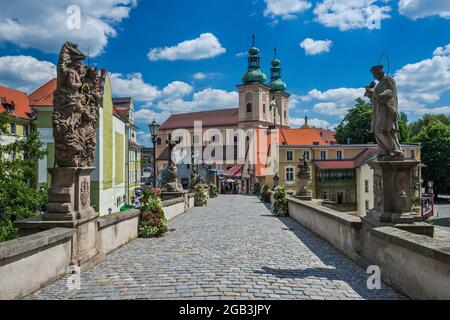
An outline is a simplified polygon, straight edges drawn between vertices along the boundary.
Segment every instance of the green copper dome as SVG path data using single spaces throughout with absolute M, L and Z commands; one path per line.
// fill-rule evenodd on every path
M 267 79 L 267 76 L 259 69 L 255 69 L 257 70 L 252 70 L 245 73 L 243 78 L 243 82 L 246 84 L 260 83 L 264 83 Z
M 284 92 L 287 88 L 287 86 L 281 79 L 277 79 L 270 82 L 270 86 L 272 91 L 280 92 Z
M 257 47 L 253 46 L 249 49 L 248 54 L 249 52 L 249 55 L 253 56 L 251 55 L 255 56 L 260 54 L 260 50 Z

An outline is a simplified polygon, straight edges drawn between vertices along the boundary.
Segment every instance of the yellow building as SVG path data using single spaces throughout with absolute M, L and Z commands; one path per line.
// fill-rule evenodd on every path
M 279 185 L 284 186 L 288 194 L 295 195 L 298 191 L 299 181 L 297 177 L 299 160 L 306 156 L 310 164 L 311 178 L 308 186 L 313 198 L 323 200 L 323 204 L 337 210 L 348 212 L 355 215 L 364 216 L 367 210 L 373 208 L 374 204 L 373 181 L 373 172 L 368 163 L 375 158 L 379 150 L 375 144 L 343 145 L 328 143 L 319 139 L 321 129 L 315 129 L 309 129 L 286 129 L 280 130 L 281 140 L 279 151 Z M 421 161 L 421 146 L 417 144 L 407 144 L 403 145 L 407 158 Z M 415 197 L 420 198 L 421 166 L 415 170 L 413 179 L 416 183 Z M 273 177 L 266 177 L 263 182 L 273 187 Z M 299 139 L 304 141 L 306 135 L 312 141 L 308 144 L 298 144 Z M 317 134 L 311 133 L 316 130 Z
M 134 120 L 134 105 L 132 97 L 125 97 L 123 98 L 113 98 L 113 103 L 114 113 L 126 123 L 126 150 L 127 148 L 126 156 L 125 167 L 127 185 L 126 186 L 128 197 L 130 204 L 134 203 L 136 198 L 135 194 L 137 188 L 141 187 L 141 151 L 142 147 L 137 143 L 137 127 Z

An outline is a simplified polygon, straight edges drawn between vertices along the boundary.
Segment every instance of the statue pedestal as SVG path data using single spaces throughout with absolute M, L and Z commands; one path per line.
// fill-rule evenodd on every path
M 307 187 L 309 179 L 308 177 L 308 180 L 301 178 L 300 181 L 299 191 L 295 196 L 295 198 L 300 199 L 298 200 L 308 201 L 312 200 L 312 197 L 310 191 L 308 191 Z
M 49 196 L 49 202 L 47 208 L 47 212 L 43 215 L 20 221 L 16 223 L 20 230 L 21 235 L 28 235 L 57 227 L 70 228 L 74 231 L 72 243 L 72 260 L 70 264 L 80 266 L 82 270 L 86 269 L 104 260 L 105 256 L 99 250 L 98 213 L 91 207 L 90 200 L 90 176 L 94 168 L 51 168 L 49 171 L 51 175 L 51 187 L 48 192 Z
M 391 161 L 382 161 L 376 160 L 369 163 L 374 172 L 374 209 L 367 211 L 366 222 L 375 227 L 382 226 L 392 226 L 416 233 L 430 235 L 434 234 L 434 227 L 423 222 L 421 216 L 412 211 L 413 201 L 412 203 L 413 191 L 413 171 L 421 162 L 413 160 Z
M 83 220 L 95 216 L 95 211 L 90 204 L 90 176 L 95 168 L 52 168 L 48 169 L 51 176 L 51 187 L 48 192 L 48 202 L 47 213 L 43 216 L 44 220 L 56 221 Z

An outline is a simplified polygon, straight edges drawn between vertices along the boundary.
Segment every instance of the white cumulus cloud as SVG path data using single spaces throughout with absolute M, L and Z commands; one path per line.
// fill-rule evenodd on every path
M 431 16 L 437 16 L 449 19 L 450 17 L 450 1 L 446 0 L 399 0 L 399 13 L 409 18 L 414 20 Z
M 174 46 L 170 47 L 157 48 L 151 49 L 148 55 L 149 60 L 153 61 L 166 60 L 172 61 L 179 60 L 198 60 L 216 57 L 226 52 L 226 48 L 223 48 L 217 37 L 211 33 L 203 33 L 196 39 L 184 41 Z
M 280 17 L 284 20 L 291 20 L 297 18 L 297 14 L 301 13 L 309 9 L 312 5 L 310 2 L 301 0 L 265 0 L 266 6 L 264 12 L 264 16 L 268 16 L 274 19 Z
M 110 75 L 111 79 L 112 91 L 115 96 L 130 96 L 134 99 L 138 101 L 153 101 L 161 96 L 161 92 L 157 87 L 147 83 L 143 79 L 143 75 L 140 73 L 135 73 L 124 75 L 120 73 L 113 73 Z
M 36 58 L 29 56 L 6 56 L 0 57 L 0 84 L 23 92 L 30 93 L 42 85 L 56 76 L 56 66 L 50 62 L 37 60 Z
M 300 43 L 300 47 L 304 49 L 307 56 L 308 55 L 317 55 L 321 53 L 329 52 L 333 44 L 334 43 L 330 40 L 315 40 L 311 38 L 306 38 Z
M 367 0 L 344 0 L 340 1 L 334 0 L 324 0 L 317 4 L 314 11 L 316 21 L 325 26 L 338 28 L 342 31 L 346 31 L 352 29 L 371 28 L 375 18 L 381 23 L 382 20 L 390 18 L 389 12 L 391 11 L 391 7 L 383 4 L 389 1 Z
M 115 37 L 117 33 L 115 28 L 121 21 L 129 17 L 130 10 L 137 5 L 137 0 L 62 0 L 54 1 L 17 0 L 13 1 L 2 1 L 0 13 L 0 42 L 9 42 L 24 48 L 35 48 L 47 53 L 58 53 L 62 45 L 66 40 L 78 43 L 83 52 L 89 47 L 91 56 L 96 56 L 104 52 L 110 37 Z M 80 10 L 80 25 L 75 28 L 67 28 L 67 22 L 72 16 L 73 12 L 68 12 L 69 6 L 77 6 Z

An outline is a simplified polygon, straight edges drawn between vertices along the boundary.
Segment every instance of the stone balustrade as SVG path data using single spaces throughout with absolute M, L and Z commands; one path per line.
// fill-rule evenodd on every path
M 70 266 L 72 259 L 72 246 L 74 231 L 70 226 L 45 229 L 50 227 L 43 222 L 40 228 L 34 228 L 34 232 L 27 228 L 28 225 L 26 221 L 17 225 L 24 228 L 23 237 L 13 240 L 0 243 L 0 300 L 7 299 L 19 299 L 41 288 L 63 276 L 71 270 Z M 129 211 L 113 213 L 99 218 L 96 233 L 98 238 L 99 252 L 103 255 L 109 254 L 138 237 L 140 210 L 129 210 Z M 165 214 L 169 221 L 194 207 L 194 194 L 184 193 L 180 196 L 163 201 Z
M 376 265 L 380 267 L 382 280 L 412 299 L 450 299 L 450 235 L 444 231 L 436 230 L 433 238 L 424 235 L 420 235 L 393 227 L 382 227 L 374 228 L 359 218 L 324 207 L 313 201 L 302 201 L 289 196 L 289 215 L 298 222 L 327 241 L 354 261 L 366 267 L 370 265 Z

